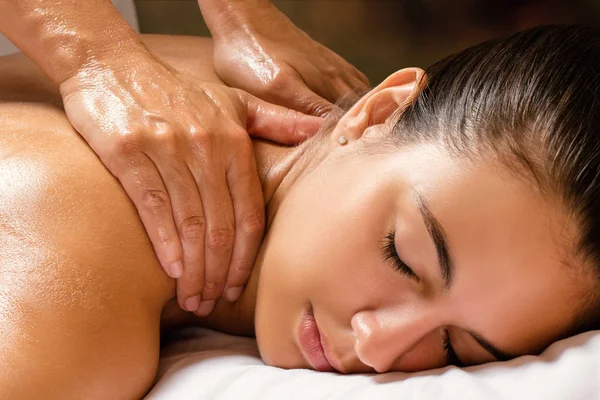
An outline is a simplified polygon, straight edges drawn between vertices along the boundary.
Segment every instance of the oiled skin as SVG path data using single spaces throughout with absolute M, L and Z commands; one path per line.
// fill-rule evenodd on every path
M 174 296 L 175 283 L 166 276 L 158 262 L 134 207 L 116 179 L 107 170 L 81 137 L 73 130 L 60 106 L 60 97 L 55 87 L 24 57 L 19 55 L 0 58 L 0 366 L 0 399 L 140 399 L 153 383 L 158 361 L 160 317 L 165 304 Z M 165 61 L 204 80 L 219 81 L 212 69 L 210 40 L 197 38 L 145 37 L 149 47 Z

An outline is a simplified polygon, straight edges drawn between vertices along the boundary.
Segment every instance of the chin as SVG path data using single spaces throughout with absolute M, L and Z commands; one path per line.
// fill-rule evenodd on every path
M 282 326 L 281 322 L 278 318 L 270 319 L 263 318 L 260 312 L 257 312 L 255 323 L 255 333 L 261 358 L 266 365 L 286 369 L 312 369 L 310 365 L 304 359 L 293 334 L 294 328 L 290 326 Z
M 277 344 L 259 339 L 259 335 L 257 333 L 257 338 L 258 346 L 261 358 L 266 365 L 279 368 L 288 369 L 312 369 L 305 361 L 293 343 Z

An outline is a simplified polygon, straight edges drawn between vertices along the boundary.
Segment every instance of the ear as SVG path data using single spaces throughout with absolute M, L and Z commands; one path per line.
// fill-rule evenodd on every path
M 399 109 L 406 107 L 412 102 L 419 89 L 418 85 L 424 74 L 423 70 L 419 68 L 405 68 L 394 73 L 387 78 L 380 84 L 363 97 L 341 118 L 333 133 L 333 140 L 337 141 L 337 137 L 342 134 L 351 140 L 360 138 L 365 130 L 370 126 L 381 124 Z

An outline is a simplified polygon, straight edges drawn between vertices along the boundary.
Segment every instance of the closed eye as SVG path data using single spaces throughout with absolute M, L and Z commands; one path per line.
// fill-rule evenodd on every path
M 391 230 L 385 238 L 384 245 L 382 249 L 385 261 L 389 262 L 393 269 L 398 272 L 418 281 L 419 279 L 412 269 L 400 258 L 397 252 L 395 242 L 395 231 Z
M 443 332 L 443 337 L 442 335 L 443 341 L 444 351 L 446 355 L 447 365 L 453 365 L 459 367 L 464 367 L 465 365 L 458 357 L 451 342 L 448 329 L 444 329 Z

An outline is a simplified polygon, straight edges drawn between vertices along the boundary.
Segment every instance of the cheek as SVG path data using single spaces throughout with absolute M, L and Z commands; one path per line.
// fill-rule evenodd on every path
M 339 291 L 344 290 L 354 282 L 366 283 L 364 279 L 370 279 L 369 269 L 381 259 L 380 242 L 393 224 L 394 197 L 390 195 L 393 191 L 385 188 L 369 177 L 365 170 L 361 175 L 353 174 L 349 168 L 345 173 L 331 174 L 331 179 L 314 179 L 294 188 L 282 204 L 270 228 L 268 248 L 264 266 L 264 275 L 277 275 L 279 284 L 283 282 L 303 291 L 305 296 L 324 295 L 335 297 L 348 294 Z
M 264 252 L 259 285 L 256 319 L 257 336 L 263 359 L 279 366 L 293 365 L 292 355 L 286 360 L 284 349 L 294 345 L 297 326 L 302 313 L 310 301 L 316 314 L 329 324 L 329 329 L 350 330 L 351 317 L 359 310 L 380 305 L 384 302 L 398 301 L 398 297 L 409 292 L 401 287 L 410 284 L 383 260 L 381 249 L 385 235 L 394 227 L 399 187 L 377 169 L 375 174 L 369 174 L 369 166 L 362 165 L 359 170 L 348 166 L 340 171 L 320 174 L 297 184 L 288 194 L 278 210 L 263 244 Z

